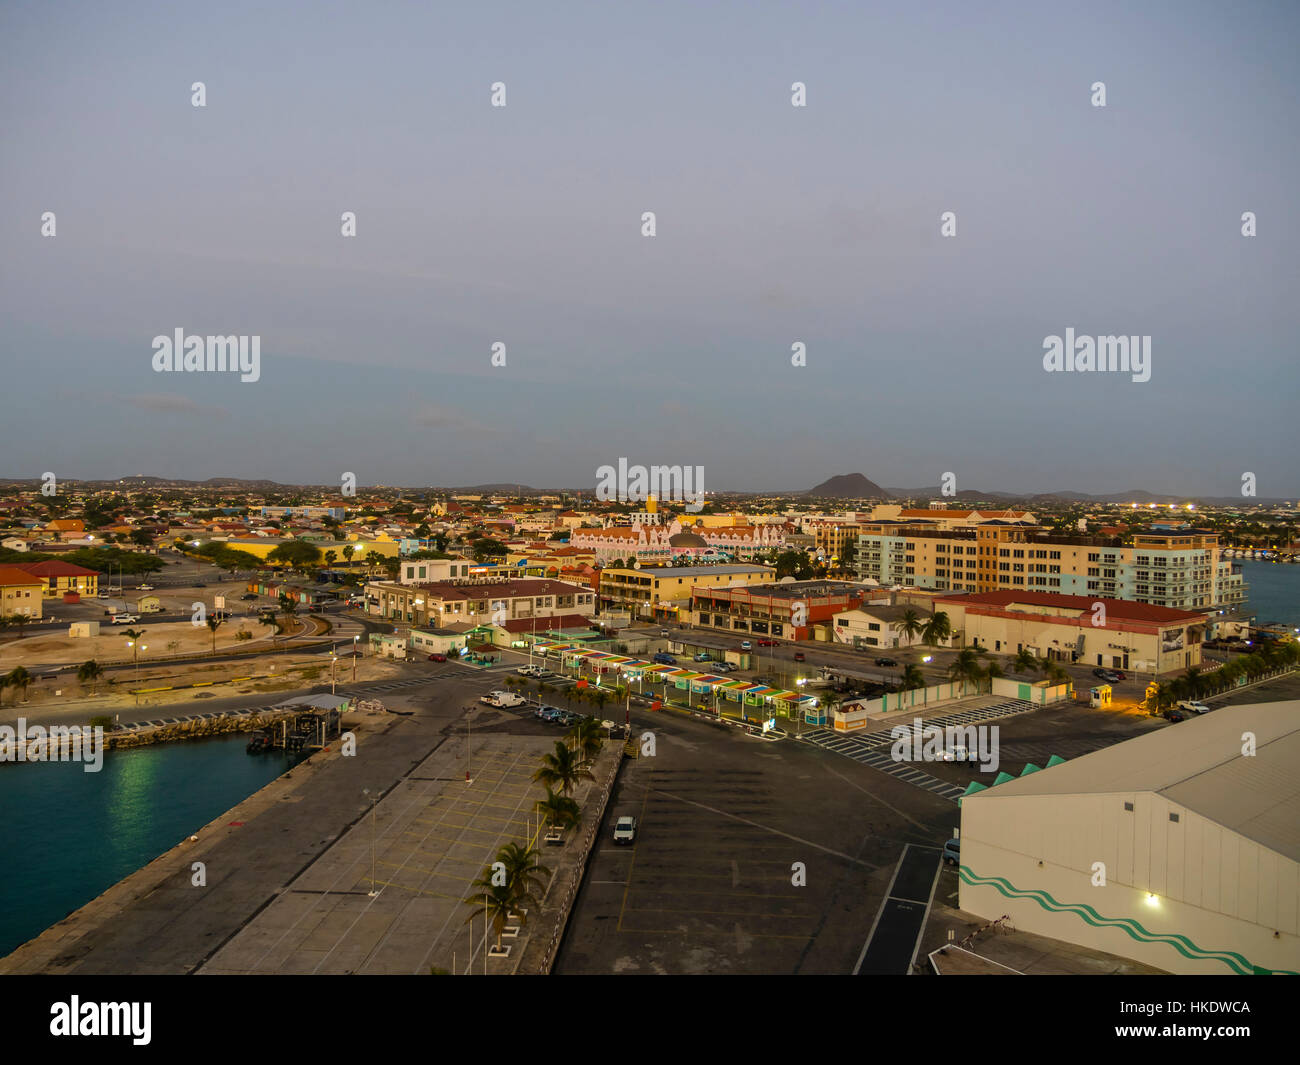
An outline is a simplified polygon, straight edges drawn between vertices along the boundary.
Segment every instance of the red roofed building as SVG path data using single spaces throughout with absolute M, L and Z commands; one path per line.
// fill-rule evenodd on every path
M 63 561 L 52 560 L 32 563 L 14 563 L 13 566 L 32 576 L 40 579 L 43 587 L 43 595 L 46 599 L 62 597 L 66 592 L 74 592 L 82 595 L 93 596 L 97 594 L 98 572 Z
M 37 620 L 42 616 L 43 582 L 40 578 L 33 576 L 20 567 L 11 565 L 0 565 L 0 616 L 20 615 Z
M 934 598 L 935 609 L 948 613 L 956 645 L 978 647 L 991 652 L 1014 655 L 1024 647 L 1041 658 L 1159 676 L 1201 665 L 1201 644 L 1210 615 L 1126 600 L 1025 591 L 999 591 Z

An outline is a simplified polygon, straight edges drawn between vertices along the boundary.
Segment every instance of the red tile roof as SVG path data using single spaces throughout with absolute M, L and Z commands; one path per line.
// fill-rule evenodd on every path
M 43 578 L 54 577 L 89 576 L 97 576 L 97 571 L 65 562 L 54 560 L 30 563 L 12 563 L 14 567 L 22 570 L 34 576 Z
M 967 607 L 988 607 L 1002 610 L 1012 605 L 1031 607 L 1040 607 L 1091 613 L 1096 603 L 1104 604 L 1106 616 L 1119 621 L 1128 621 L 1178 624 L 1203 620 L 1209 611 L 1192 612 L 1132 601 L 1089 596 L 1066 595 L 1046 592 L 1005 590 L 992 592 L 937 597 L 937 602 L 949 602 Z

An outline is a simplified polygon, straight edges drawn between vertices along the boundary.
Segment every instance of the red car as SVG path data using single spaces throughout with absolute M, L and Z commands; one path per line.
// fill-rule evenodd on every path
M 428 655 L 428 660 L 436 662 L 446 662 L 448 657 L 444 654 L 438 653 L 435 653 Z
M 759 646 L 768 647 L 775 646 L 775 641 L 770 639 L 761 638 L 757 642 Z

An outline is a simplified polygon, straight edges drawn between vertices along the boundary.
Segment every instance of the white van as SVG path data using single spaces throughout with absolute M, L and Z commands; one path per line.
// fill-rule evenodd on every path
M 481 697 L 479 701 L 484 704 L 498 708 L 511 708 L 526 705 L 526 699 L 517 693 L 506 691 L 492 691 Z

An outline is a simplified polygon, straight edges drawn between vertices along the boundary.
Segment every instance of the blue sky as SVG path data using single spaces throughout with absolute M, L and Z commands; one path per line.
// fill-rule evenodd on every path
M 0 8 L 0 356 L 9 388 L 0 422 L 0 476 L 241 476 L 330 483 L 352 470 L 362 483 L 592 485 L 603 463 L 701 464 L 710 490 L 802 490 L 837 472 L 861 471 L 883 485 L 929 486 L 953 470 L 959 488 L 1232 495 L 1250 470 L 1263 497 L 1296 495 L 1297 283 L 1297 6 L 977 4 L 176 4 L 28 4 Z M 175 331 L 260 335 L 263 371 L 257 384 L 151 370 L 151 338 Z M 1042 339 L 1066 331 L 1152 335 L 1152 380 L 1043 372 Z M 340 237 L 340 213 L 357 212 L 358 237 Z M 807 83 L 808 107 L 790 106 L 791 82 Z M 957 236 L 939 236 L 939 215 L 957 212 Z M 57 237 L 40 236 L 41 212 L 57 213 Z M 641 212 L 656 211 L 658 235 L 640 236 Z M 1107 107 L 1089 105 L 1092 82 L 1106 82 Z M 190 106 L 192 82 L 206 83 L 207 108 Z M 507 367 L 490 366 L 492 342 L 507 344 Z M 1257 212 L 1258 236 L 1240 236 L 1245 210 Z M 794 341 L 807 344 L 808 366 L 789 365 Z M 489 106 L 494 81 L 506 83 L 507 107 Z

